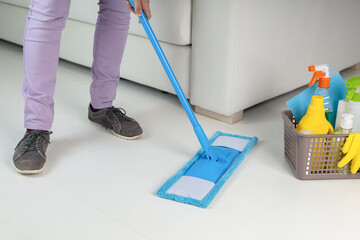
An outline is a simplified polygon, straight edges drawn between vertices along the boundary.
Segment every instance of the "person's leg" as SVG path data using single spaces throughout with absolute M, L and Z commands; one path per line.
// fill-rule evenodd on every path
M 28 129 L 50 130 L 53 121 L 54 109 L 54 104 L 53 97 L 55 88 L 56 74 L 58 63 L 61 34 L 62 30 L 64 29 L 70 6 L 70 0 L 31 0 L 24 36 L 24 50 L 23 48 L 24 60 L 25 76 L 23 84 L 23 94 L 25 101 L 25 120 L 24 126 Z
M 100 0 L 99 4 L 100 8 L 97 21 L 94 40 L 94 59 L 92 69 L 92 73 L 93 81 L 90 88 L 91 100 L 88 117 L 91 122 L 111 130 L 113 134 L 119 137 L 127 139 L 135 139 L 141 136 L 143 131 L 137 121 L 127 116 L 125 110 L 116 108 L 112 106 L 114 100 L 116 96 L 116 91 L 120 77 L 120 66 L 127 38 L 130 20 L 130 11 L 124 0 Z
M 27 132 L 16 147 L 13 160 L 16 170 L 23 174 L 34 174 L 42 171 L 46 161 L 46 152 L 50 139 L 51 132 L 48 132 L 52 126 L 54 110 L 54 103 L 53 99 L 58 61 L 61 33 L 65 26 L 65 22 L 70 6 L 70 0 L 31 0 L 30 8 L 25 29 L 24 38 L 24 50 L 23 48 L 25 75 L 23 85 L 23 94 L 25 101 L 25 111 L 24 124 L 27 129 L 32 129 L 32 131 Z
M 93 81 L 90 88 L 91 100 L 91 104 L 94 108 L 99 109 L 107 108 L 112 106 L 112 103 L 116 96 L 116 89 L 118 85 L 120 77 L 120 66 L 127 38 L 130 20 L 130 11 L 124 0 L 100 0 L 99 5 L 98 19 L 97 20 L 94 41 L 92 73 Z

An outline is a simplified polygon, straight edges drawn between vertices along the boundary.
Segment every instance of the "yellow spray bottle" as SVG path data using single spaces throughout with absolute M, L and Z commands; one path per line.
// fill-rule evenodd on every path
M 325 116 L 325 108 L 323 105 L 324 101 L 323 97 L 318 95 L 314 95 L 306 113 L 299 123 L 296 129 L 299 132 L 303 130 L 308 130 L 312 132 L 314 134 L 333 134 L 334 130 L 332 126 L 328 121 Z

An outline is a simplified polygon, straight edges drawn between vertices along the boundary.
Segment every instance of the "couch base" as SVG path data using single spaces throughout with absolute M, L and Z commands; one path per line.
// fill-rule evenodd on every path
M 360 63 L 358 63 L 350 67 L 351 70 L 356 71 L 360 70 Z
M 229 116 L 226 116 L 209 110 L 202 108 L 198 106 L 195 106 L 195 112 L 215 119 L 221 121 L 231 124 L 233 124 L 243 119 L 243 111 L 240 111 L 233 114 Z

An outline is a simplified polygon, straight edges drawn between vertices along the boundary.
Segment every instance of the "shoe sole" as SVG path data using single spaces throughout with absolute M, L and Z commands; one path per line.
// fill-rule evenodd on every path
M 32 175 L 37 174 L 43 171 L 45 166 L 44 165 L 41 169 L 35 170 L 21 170 L 15 167 L 17 171 L 18 172 L 23 175 Z
M 143 134 L 138 135 L 131 137 L 124 136 L 116 133 L 111 129 L 108 129 L 112 134 L 120 138 L 127 140 L 134 140 L 140 138 Z M 90 120 L 89 120 L 91 123 L 102 128 L 106 129 L 103 125 L 96 123 Z

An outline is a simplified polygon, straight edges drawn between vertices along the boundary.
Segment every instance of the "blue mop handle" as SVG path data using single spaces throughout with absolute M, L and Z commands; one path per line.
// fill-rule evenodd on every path
M 190 105 L 187 100 L 183 91 L 180 86 L 178 81 L 164 53 L 150 25 L 144 12 L 142 14 L 139 18 L 145 31 L 153 46 L 166 72 L 177 95 L 193 127 L 199 141 L 202 147 L 205 151 L 209 159 L 216 159 L 215 155 L 211 153 L 209 141 L 202 128 L 198 122 L 192 110 Z M 134 9 L 134 0 L 129 0 L 129 1 Z

